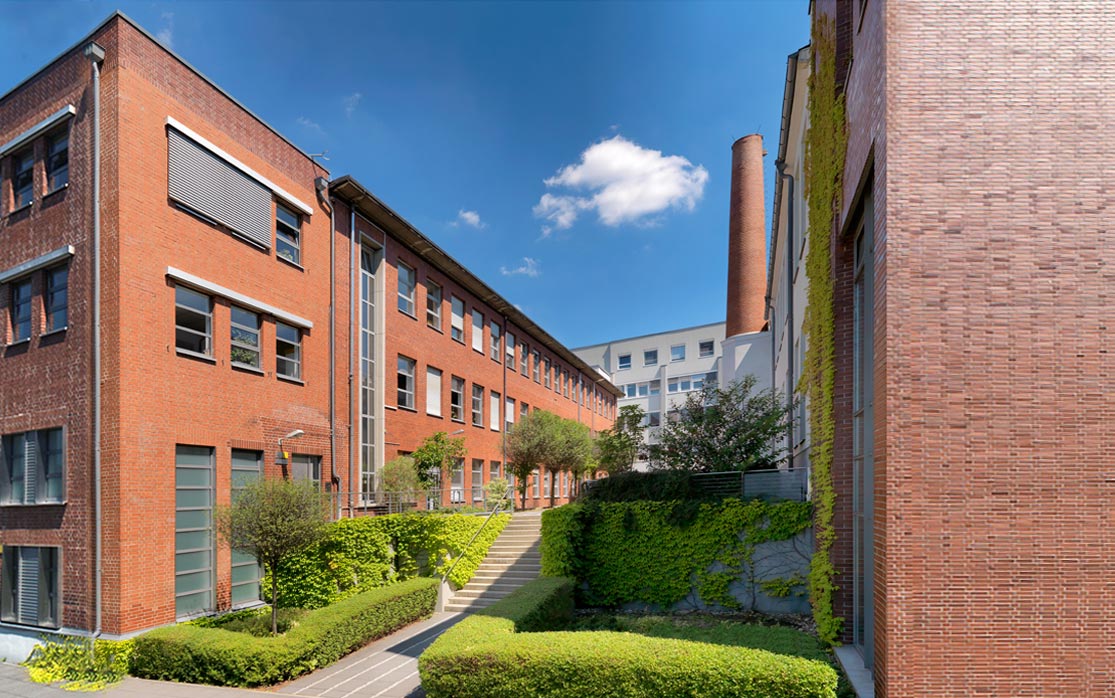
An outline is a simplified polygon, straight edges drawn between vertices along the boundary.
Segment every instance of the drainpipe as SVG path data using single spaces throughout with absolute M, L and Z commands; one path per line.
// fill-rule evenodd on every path
M 794 236 L 794 191 L 795 181 L 793 175 L 785 173 L 785 160 L 777 160 L 776 165 L 779 176 L 788 182 L 787 218 L 785 248 L 786 252 L 787 330 L 787 392 L 786 399 L 789 416 L 788 423 L 788 446 L 791 470 L 794 466 L 794 425 L 793 408 L 796 377 L 794 342 L 794 280 L 793 276 L 795 247 Z
M 336 358 L 335 308 L 336 298 L 335 251 L 335 208 L 329 199 L 327 179 L 319 176 L 315 180 L 315 186 L 322 204 L 328 207 L 330 215 L 330 275 L 329 330 L 329 398 L 330 458 L 331 484 L 338 493 L 335 507 L 337 518 L 340 518 L 341 500 L 339 493 L 339 480 L 336 467 L 336 435 L 335 431 L 336 413 L 336 393 L 335 386 Z
M 102 358 L 101 353 L 101 265 L 100 244 L 101 226 L 100 185 L 101 174 L 100 109 L 100 68 L 105 58 L 105 49 L 92 41 L 82 51 L 91 62 L 93 111 L 92 196 L 93 239 L 92 244 L 93 286 L 93 338 L 93 464 L 94 488 L 94 583 L 95 628 L 92 637 L 100 637 L 102 630 L 102 614 L 103 555 L 102 534 L 103 527 L 102 512 L 102 445 L 101 428 L 102 424 L 101 403 Z
M 353 280 L 355 272 L 355 260 L 357 245 L 357 239 L 355 227 L 355 203 L 350 202 L 350 226 L 349 230 L 350 240 L 349 269 L 348 276 L 350 293 L 348 327 L 348 356 L 349 364 L 348 368 L 349 432 L 349 490 L 348 503 L 350 516 L 354 515 L 354 494 L 353 489 L 356 485 L 355 466 L 356 462 L 354 454 L 357 446 L 354 442 L 354 435 L 360 433 L 358 429 L 354 429 L 356 422 L 354 391 L 354 372 L 353 327 L 355 315 L 355 305 L 357 301 L 356 287 Z

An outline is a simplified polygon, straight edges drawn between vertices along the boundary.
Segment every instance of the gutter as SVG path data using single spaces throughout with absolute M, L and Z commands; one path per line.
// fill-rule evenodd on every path
M 327 206 L 330 214 L 330 272 L 329 329 L 329 409 L 330 441 L 330 483 L 339 492 L 340 479 L 337 474 L 336 463 L 336 389 L 335 385 L 336 355 L 335 313 L 336 293 L 335 256 L 336 252 L 335 227 L 335 209 L 328 195 L 328 181 L 320 176 L 315 179 L 315 187 L 322 205 Z M 339 495 L 336 504 L 336 516 L 340 518 L 341 501 Z

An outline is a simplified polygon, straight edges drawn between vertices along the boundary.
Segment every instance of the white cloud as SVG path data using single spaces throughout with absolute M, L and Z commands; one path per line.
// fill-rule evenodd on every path
M 351 118 L 354 114 L 362 98 L 362 93 L 357 91 L 343 98 L 344 111 L 347 118 Z
M 311 131 L 324 135 L 324 129 L 317 123 L 304 116 L 300 116 L 295 120 L 298 124 Z
M 553 229 L 566 229 L 572 226 L 582 211 L 594 210 L 603 224 L 614 227 L 626 223 L 654 223 L 653 217 L 670 209 L 692 211 L 702 196 L 709 172 L 701 165 L 694 166 L 688 159 L 676 155 L 666 156 L 660 151 L 645 148 L 617 134 L 611 138 L 593 144 L 582 153 L 579 163 L 565 166 L 544 182 L 546 186 L 586 193 L 545 193 L 533 209 L 535 215 L 546 220 Z M 543 237 L 548 235 L 544 228 Z
M 474 211 L 461 209 L 458 213 L 457 219 L 452 223 L 455 226 L 462 224 L 478 229 L 482 229 L 487 226 L 481 219 L 478 212 Z
M 522 275 L 534 278 L 538 277 L 541 273 L 538 261 L 530 257 L 523 257 L 522 262 L 519 266 L 512 269 L 505 267 L 500 267 L 501 274 L 507 276 Z
M 156 33 L 156 39 L 168 49 L 173 49 L 173 36 L 174 16 L 174 12 L 162 12 L 161 19 L 166 22 L 166 26 Z

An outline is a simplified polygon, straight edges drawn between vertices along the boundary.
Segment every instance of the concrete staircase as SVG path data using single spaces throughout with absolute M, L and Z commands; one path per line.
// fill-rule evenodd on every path
M 526 583 L 539 577 L 541 569 L 540 547 L 541 525 L 541 512 L 515 512 L 511 520 L 490 548 L 487 555 L 468 584 L 459 590 L 446 602 L 445 612 L 468 612 L 492 605 Z

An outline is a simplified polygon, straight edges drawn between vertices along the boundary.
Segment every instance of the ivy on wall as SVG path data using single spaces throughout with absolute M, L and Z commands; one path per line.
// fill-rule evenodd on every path
M 816 13 L 813 20 L 811 42 L 812 62 L 808 100 L 810 122 L 806 135 L 804 190 L 808 203 L 808 227 L 813 238 L 807 253 L 808 299 L 803 320 L 804 330 L 809 340 L 799 388 L 809 399 L 811 480 L 814 508 L 815 547 L 809 574 L 809 593 L 819 637 L 829 645 L 837 642 L 844 619 L 834 616 L 835 568 L 832 561 L 832 550 L 835 539 L 833 519 L 835 496 L 832 473 L 834 424 L 834 386 L 835 360 L 832 259 L 829 239 L 841 206 L 841 194 L 846 142 L 844 97 L 837 89 L 835 27 L 832 18 Z

